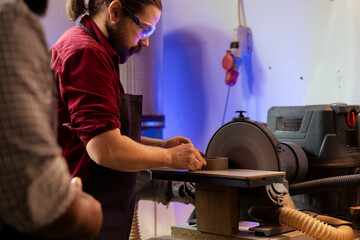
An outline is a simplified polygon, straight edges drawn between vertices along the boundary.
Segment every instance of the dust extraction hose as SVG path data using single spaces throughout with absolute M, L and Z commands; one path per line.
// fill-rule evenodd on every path
M 282 207 L 278 210 L 280 210 L 279 220 L 280 224 L 285 225 L 305 233 L 319 240 L 353 240 L 353 236 L 354 236 L 352 228 L 350 226 L 342 225 L 338 227 L 334 227 L 324 223 L 319 220 L 314 218 L 307 214 L 291 208 L 286 207 Z
M 312 180 L 310 181 L 293 184 L 289 186 L 289 191 L 291 196 L 307 193 L 315 192 L 324 191 L 336 188 L 344 187 L 359 186 L 360 184 L 360 174 L 354 174 L 352 175 L 338 176 L 320 179 Z
M 134 214 L 133 217 L 131 229 L 130 233 L 129 240 L 141 240 L 140 228 L 139 224 L 138 211 L 138 201 L 136 201 L 135 204 Z

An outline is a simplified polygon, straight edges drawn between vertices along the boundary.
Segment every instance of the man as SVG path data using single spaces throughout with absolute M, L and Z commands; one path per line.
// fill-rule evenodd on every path
M 154 31 L 162 10 L 161 0 L 123 0 L 119 1 L 89 0 L 87 5 L 85 0 L 67 0 L 67 12 L 70 19 L 76 21 L 78 17 L 87 12 L 81 19 L 78 25 L 65 32 L 52 49 L 52 67 L 55 72 L 58 88 L 59 118 L 59 143 L 64 149 L 63 153 L 68 163 L 73 176 L 80 176 L 83 180 L 85 190 L 101 201 L 104 214 L 104 219 L 99 239 L 128 239 L 135 201 L 136 171 L 166 166 L 171 168 L 197 170 L 206 164 L 200 153 L 188 139 L 180 136 L 163 140 L 140 137 L 142 96 L 137 96 L 125 94 L 119 78 L 119 63 L 125 63 L 128 57 L 149 45 L 149 37 Z
M 62 238 L 93 239 L 99 231 L 102 221 L 101 205 L 93 197 L 83 192 L 78 184 L 70 184 L 71 178 L 65 161 L 61 155 L 61 149 L 56 142 L 54 123 L 56 119 L 54 88 L 54 80 L 49 66 L 50 58 L 40 23 L 37 15 L 43 15 L 46 9 L 47 1 L 41 0 L 0 0 L 0 146 L 0 239 L 57 239 Z

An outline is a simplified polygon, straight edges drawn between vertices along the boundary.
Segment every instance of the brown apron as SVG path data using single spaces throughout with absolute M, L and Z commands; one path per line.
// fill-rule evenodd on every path
M 90 194 L 101 202 L 104 216 L 101 230 L 97 239 L 102 240 L 128 240 L 130 232 L 136 196 L 136 185 L 137 173 L 131 172 L 121 172 L 106 168 L 93 163 L 93 165 L 89 175 L 83 185 L 84 191 Z M 122 93 L 120 97 L 121 101 L 120 110 L 121 134 L 125 135 L 138 142 L 140 142 L 142 111 L 142 96 L 136 95 L 130 95 Z

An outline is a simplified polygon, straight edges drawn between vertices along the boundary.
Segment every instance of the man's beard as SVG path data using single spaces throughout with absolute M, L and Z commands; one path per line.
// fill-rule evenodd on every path
M 29 8 L 30 9 L 36 14 L 40 16 L 41 16 L 45 15 L 48 3 L 48 1 L 46 0 L 24 0 L 24 1 Z
M 120 64 L 122 64 L 126 62 L 128 58 L 134 54 L 139 52 L 142 48 L 139 44 L 136 46 L 128 48 L 129 47 L 124 46 L 125 38 L 126 38 L 126 34 L 121 27 L 124 24 L 121 20 L 116 26 L 112 27 L 109 26 L 107 22 L 105 22 L 105 26 L 108 33 L 108 41 L 110 45 L 116 52 L 120 59 Z

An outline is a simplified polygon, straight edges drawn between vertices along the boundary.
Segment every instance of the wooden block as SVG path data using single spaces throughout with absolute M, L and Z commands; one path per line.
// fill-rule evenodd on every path
M 215 233 L 213 234 L 230 235 L 238 233 L 238 191 L 237 187 L 216 185 L 199 183 L 196 183 L 196 207 L 197 229 L 202 232 Z
M 226 157 L 205 157 L 205 159 L 207 163 L 208 164 L 201 169 L 203 170 L 223 170 L 228 169 L 228 158 Z

